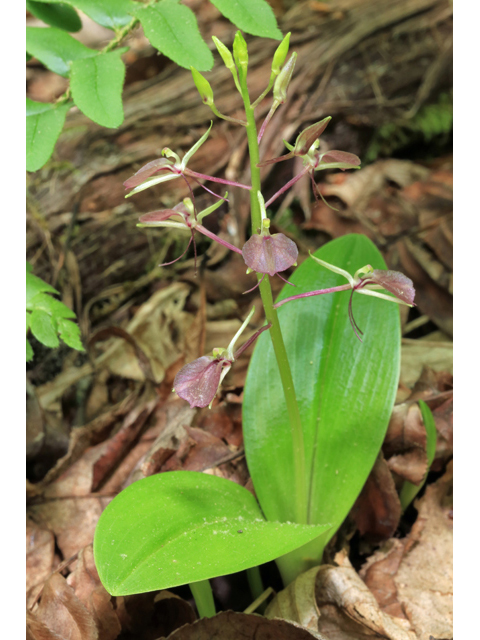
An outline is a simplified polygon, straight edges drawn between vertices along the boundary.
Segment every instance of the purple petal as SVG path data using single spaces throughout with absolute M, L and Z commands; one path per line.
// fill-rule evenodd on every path
M 282 233 L 270 235 L 253 235 L 245 244 L 242 250 L 243 257 L 247 266 L 258 273 L 267 273 L 272 276 L 279 272 L 284 271 L 295 263 L 298 257 L 298 250 L 296 244 Z
M 362 163 L 359 157 L 354 154 L 342 151 L 336 150 L 332 150 L 322 155 L 321 163 L 341 163 L 350 165 L 354 166 L 358 166 Z
M 296 140 L 294 154 L 297 156 L 305 155 L 309 150 L 311 146 L 320 136 L 328 125 L 332 117 L 328 117 L 308 127 L 300 133 Z
M 145 165 L 131 177 L 123 183 L 125 188 L 128 189 L 133 188 L 140 185 L 148 178 L 163 170 L 165 170 L 174 165 L 172 161 L 166 158 L 160 158 L 155 160 L 154 160 Z
M 165 210 L 160 210 L 152 212 L 142 215 L 139 219 L 140 223 L 160 222 L 168 219 L 174 215 L 178 216 L 179 212 L 175 210 L 171 209 L 167 209 Z
M 412 280 L 400 272 L 389 270 L 374 270 L 372 275 L 367 277 L 368 281 L 372 281 L 395 295 L 399 299 L 408 304 L 414 304 L 415 291 Z
M 174 390 L 181 398 L 187 400 L 192 408 L 197 407 L 203 408 L 208 406 L 215 396 L 217 392 L 223 368 L 227 365 L 230 369 L 232 363 L 228 360 L 216 358 L 212 356 L 203 356 L 184 366 L 177 374 L 174 381 Z

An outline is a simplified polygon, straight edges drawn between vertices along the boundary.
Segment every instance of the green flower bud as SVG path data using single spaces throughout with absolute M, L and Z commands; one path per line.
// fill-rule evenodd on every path
M 214 98 L 213 91 L 209 83 L 194 67 L 190 67 L 192 72 L 193 80 L 200 95 L 204 104 L 211 106 L 214 104 Z
M 212 39 L 226 67 L 231 71 L 235 69 L 235 64 L 232 55 L 230 51 L 219 39 L 212 35 Z
M 238 68 L 242 71 L 244 76 L 246 76 L 248 64 L 248 57 L 247 44 L 241 32 L 237 31 L 234 39 L 233 46 L 233 52 L 234 58 Z
M 271 68 L 272 72 L 276 77 L 280 72 L 281 68 L 285 60 L 288 53 L 289 47 L 289 43 L 291 32 L 289 32 L 284 38 L 276 50 L 273 59 Z
M 273 93 L 274 103 L 282 104 L 285 103 L 287 95 L 287 91 L 293 72 L 297 56 L 298 55 L 294 52 L 277 77 L 274 86 Z

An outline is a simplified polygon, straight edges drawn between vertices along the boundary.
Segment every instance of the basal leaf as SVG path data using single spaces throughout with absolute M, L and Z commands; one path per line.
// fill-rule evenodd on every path
M 68 76 L 70 69 L 70 64 L 72 61 L 86 58 L 98 55 L 98 52 L 84 45 L 63 30 L 52 27 L 43 28 L 41 27 L 26 27 L 26 50 L 32 55 L 42 62 L 47 68 L 56 73 L 63 76 Z
M 237 0 L 233 2 L 230 0 L 211 0 L 221 13 L 240 29 L 252 35 L 280 40 L 283 36 L 277 25 L 276 19 L 273 10 L 266 0 Z
M 104 127 L 117 128 L 123 121 L 122 89 L 125 76 L 125 66 L 120 57 L 126 49 L 121 49 L 113 52 L 101 54 L 95 57 L 76 61 L 71 64 L 70 85 L 74 102 L 85 115 Z
M 71 105 L 67 103 L 56 105 L 35 102 L 27 99 L 26 138 L 26 167 L 28 171 L 35 171 L 41 168 L 47 161 L 53 152 L 54 147 L 63 127 L 66 115 Z
M 79 326 L 75 323 L 63 317 L 58 319 L 57 322 L 58 330 L 61 338 L 67 345 L 76 350 L 81 351 L 85 350 L 82 344 L 81 339 L 81 334 Z
M 30 326 L 33 335 L 42 343 L 48 347 L 55 348 L 59 346 L 59 342 L 54 324 L 51 316 L 46 312 L 42 310 L 34 310 L 31 317 Z
M 306 461 L 306 485 L 308 493 L 308 523 L 330 522 L 333 526 L 328 538 L 336 531 L 355 501 L 373 465 L 385 435 L 397 387 L 399 372 L 400 338 L 399 312 L 396 304 L 357 294 L 353 299 L 353 309 L 356 321 L 364 333 L 363 344 L 356 338 L 348 320 L 349 291 L 296 300 L 280 307 L 278 311 L 299 404 L 303 430 Z M 293 518 L 295 507 L 292 443 L 285 402 L 270 336 L 265 334 L 258 339 L 248 371 L 243 406 L 243 425 L 247 462 L 261 507 L 268 519 L 285 521 Z M 352 273 L 368 264 L 380 269 L 386 269 L 382 256 L 366 236 L 349 235 L 330 242 L 313 255 Z M 308 259 L 298 268 L 290 279 L 297 286 L 294 290 L 288 284 L 282 289 L 279 299 L 305 292 L 345 284 L 345 279 Z
M 211 52 L 199 33 L 197 22 L 194 14 L 189 8 L 182 4 L 178 4 L 178 0 L 163 0 L 160 4 L 135 9 L 135 15 L 140 21 L 148 38 L 153 46 L 180 66 L 190 69 L 191 65 L 200 71 L 210 70 L 213 66 L 214 60 Z
M 113 595 L 124 595 L 168 588 L 235 572 L 269 561 L 323 534 L 329 525 L 310 526 L 266 521 L 254 497 L 249 491 L 229 480 L 197 472 L 178 471 L 158 474 L 135 482 L 124 490 L 107 506 L 98 523 L 94 540 L 95 563 L 104 587 Z
M 47 24 L 64 30 L 70 32 L 78 32 L 82 27 L 82 23 L 75 9 L 67 4 L 61 3 L 48 4 L 41 2 L 30 0 L 26 0 L 26 9 L 32 13 L 33 15 Z

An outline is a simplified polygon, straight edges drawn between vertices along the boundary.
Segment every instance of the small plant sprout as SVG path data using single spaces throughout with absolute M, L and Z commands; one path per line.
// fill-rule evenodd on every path
M 266 117 L 262 125 L 257 138 L 258 143 L 260 143 L 266 128 L 278 107 L 286 102 L 287 96 L 287 90 L 294 70 L 297 54 L 293 53 L 290 58 L 282 69 L 278 74 L 274 82 L 273 95 L 273 102 L 269 112 Z
M 256 331 L 238 350 L 234 351 L 236 343 L 250 321 L 256 308 L 252 307 L 251 311 L 231 341 L 227 348 L 215 348 L 210 356 L 203 356 L 184 366 L 177 374 L 175 378 L 173 391 L 177 393 L 181 398 L 188 401 L 191 408 L 198 407 L 203 408 L 207 406 L 211 407 L 213 401 L 224 378 L 239 355 L 254 342 L 261 333 L 269 328 L 269 324 Z
M 303 157 L 304 168 L 267 201 L 266 207 L 270 206 L 279 196 L 291 187 L 306 174 L 310 174 L 314 196 L 318 200 L 319 196 L 324 200 L 316 185 L 313 172 L 328 169 L 360 169 L 361 160 L 356 155 L 339 150 L 321 151 L 319 138 L 331 120 L 330 115 L 322 120 L 308 127 L 299 134 L 293 146 L 284 140 L 284 143 L 290 152 L 282 156 L 261 162 L 257 166 L 261 167 L 286 160 L 295 157 Z
M 181 177 L 184 179 L 190 191 L 193 200 L 193 193 L 186 176 L 190 177 L 207 191 L 216 197 L 219 197 L 199 182 L 199 179 L 201 179 L 251 190 L 250 186 L 196 172 L 188 168 L 187 165 L 191 158 L 206 140 L 214 122 L 211 122 L 210 127 L 201 137 L 184 155 L 182 161 L 177 154 L 167 147 L 162 150 L 162 158 L 157 159 L 150 162 L 145 165 L 130 178 L 124 182 L 125 189 L 132 189 L 125 197 L 129 197 L 152 186 Z
M 172 209 L 161 210 L 148 213 L 140 217 L 140 221 L 137 227 L 158 227 L 175 228 L 189 231 L 191 236 L 186 248 L 180 256 L 171 262 L 165 263 L 159 266 L 168 266 L 178 261 L 185 255 L 192 242 L 194 246 L 195 263 L 197 254 L 194 233 L 198 231 L 209 238 L 221 244 L 234 252 L 241 254 L 241 250 L 232 245 L 204 227 L 201 222 L 205 217 L 217 209 L 223 202 L 218 202 L 197 214 L 192 201 L 190 198 L 185 198 L 182 203 L 178 204 Z M 229 192 L 226 192 L 224 198 L 226 200 Z
M 278 273 L 296 265 L 298 255 L 298 250 L 296 244 L 290 239 L 281 233 L 271 235 L 269 230 L 270 222 L 266 215 L 265 206 L 262 194 L 258 192 L 258 198 L 261 210 L 261 227 L 258 234 L 254 234 L 245 244 L 242 249 L 242 254 L 248 268 L 247 273 L 254 271 L 263 274 L 263 278 L 267 274 L 273 277 L 276 273 L 283 281 L 288 282 Z
M 355 292 L 412 307 L 415 306 L 414 301 L 415 291 L 412 280 L 398 271 L 373 269 L 370 264 L 357 270 L 353 276 L 345 270 L 324 261 L 310 254 L 310 257 L 322 266 L 342 276 L 348 280 L 348 284 L 338 286 L 325 289 L 307 292 L 286 298 L 274 305 L 276 309 L 291 300 L 347 290 L 351 290 L 351 294 L 348 309 L 350 322 L 357 338 L 362 342 L 360 335 L 364 335 L 354 319 L 352 306 L 353 294 Z M 393 294 L 392 296 L 379 292 L 378 289 L 383 289 Z

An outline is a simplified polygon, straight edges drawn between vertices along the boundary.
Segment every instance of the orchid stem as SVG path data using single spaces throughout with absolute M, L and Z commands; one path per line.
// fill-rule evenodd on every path
M 295 494 L 297 498 L 295 508 L 296 512 L 292 516 L 298 524 L 307 523 L 307 481 L 303 432 L 293 379 L 277 314 L 274 305 L 269 277 L 264 277 L 260 283 L 259 288 L 266 316 L 267 322 L 271 324 L 270 334 L 284 392 L 291 430 L 295 485 Z M 257 233 L 257 229 L 262 228 L 262 219 L 260 205 L 257 194 L 261 189 L 260 170 L 257 166 L 260 160 L 254 109 L 251 104 L 245 79 L 241 77 L 240 81 L 242 98 L 244 102 L 247 122 L 247 134 L 250 158 L 252 188 L 250 193 L 251 201 L 251 211 L 252 233 Z M 260 273 L 257 278 L 262 278 Z

